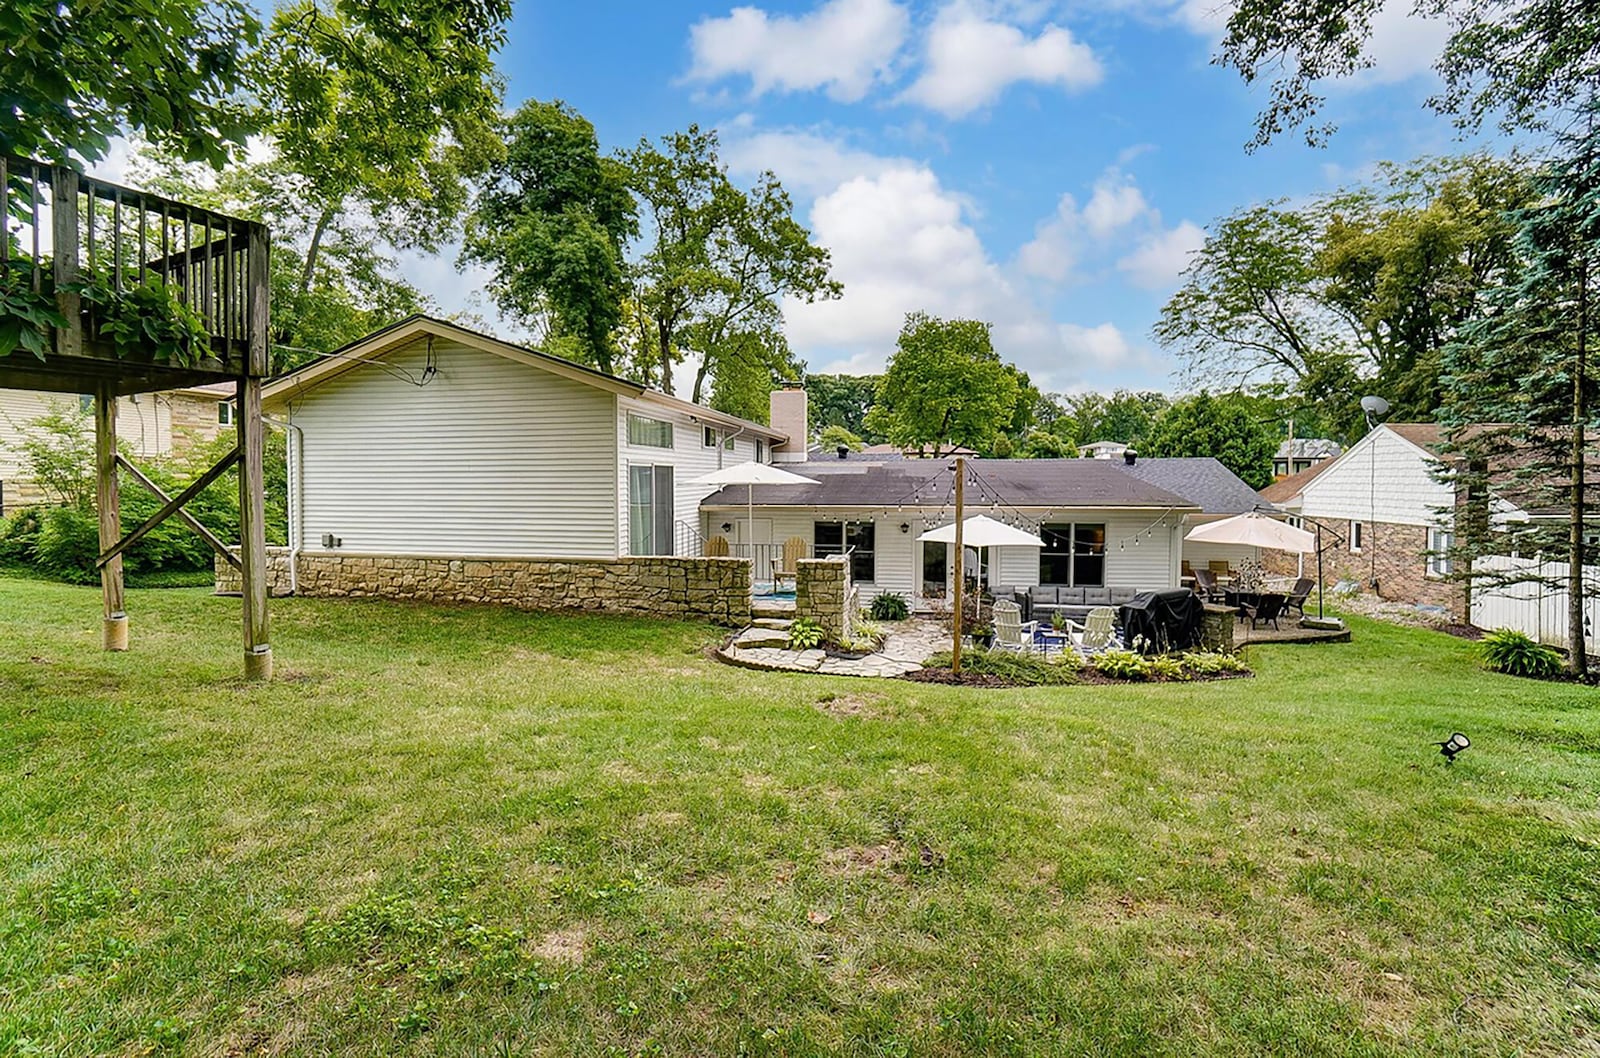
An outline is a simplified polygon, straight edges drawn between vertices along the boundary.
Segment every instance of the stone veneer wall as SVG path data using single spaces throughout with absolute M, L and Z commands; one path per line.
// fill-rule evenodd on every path
M 1204 650 L 1231 653 L 1235 650 L 1234 628 L 1237 614 L 1235 608 L 1208 603 L 1203 605 L 1201 633 L 1201 645 Z
M 704 619 L 732 627 L 750 623 L 750 566 L 749 559 L 658 556 L 633 556 L 614 559 L 591 559 L 384 555 L 317 550 L 299 552 L 296 565 L 298 595 L 310 597 L 376 597 L 446 603 L 493 603 L 533 610 L 577 610 L 683 619 Z M 290 592 L 288 552 L 286 548 L 268 548 L 269 591 L 280 596 Z M 242 589 L 238 573 L 219 557 L 216 563 L 216 591 L 235 594 Z
M 817 622 L 831 641 L 852 635 L 856 608 L 855 589 L 851 581 L 850 564 L 843 555 L 817 559 L 802 559 L 797 561 L 795 619 L 809 619 Z

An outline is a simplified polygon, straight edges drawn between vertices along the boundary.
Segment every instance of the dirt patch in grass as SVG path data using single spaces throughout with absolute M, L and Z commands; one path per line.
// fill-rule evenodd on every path
M 900 678 L 916 682 L 984 688 L 1008 688 L 1022 685 L 991 674 L 964 671 L 958 674 L 949 669 L 925 668 L 907 673 Z
M 877 693 L 843 694 L 828 693 L 819 697 L 816 703 L 816 708 L 823 713 L 838 717 L 873 717 L 881 715 L 886 696 Z
M 892 871 L 899 863 L 903 850 L 896 841 L 872 846 L 850 846 L 831 850 L 825 857 L 830 872 L 844 874 L 861 874 Z
M 546 962 L 570 965 L 582 965 L 587 955 L 587 933 L 581 928 L 574 928 L 551 931 L 536 939 L 531 938 L 526 946 L 527 953 Z

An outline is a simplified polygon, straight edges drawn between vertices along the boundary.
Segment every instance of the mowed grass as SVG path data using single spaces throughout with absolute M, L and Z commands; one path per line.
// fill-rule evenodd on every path
M 1600 691 L 1483 674 L 1458 639 L 1359 621 L 1349 646 L 1253 648 L 1257 679 L 1206 684 L 984 691 L 884 681 L 760 674 L 719 666 L 702 653 L 720 632 L 693 624 L 352 601 L 276 600 L 272 611 L 279 680 L 264 687 L 239 682 L 238 602 L 194 590 L 129 592 L 133 652 L 99 653 L 97 592 L 0 577 L 0 1054 L 1009 1054 L 1567 1055 L 1600 1052 Z M 1451 769 L 1428 744 L 1460 729 L 1475 743 Z

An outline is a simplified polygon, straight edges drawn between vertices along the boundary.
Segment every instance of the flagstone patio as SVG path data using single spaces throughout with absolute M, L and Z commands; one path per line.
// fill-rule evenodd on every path
M 767 620 L 742 631 L 717 653 L 719 658 L 727 663 L 753 669 L 884 678 L 897 677 L 922 668 L 927 658 L 949 646 L 949 628 L 941 623 L 919 619 L 894 624 L 880 650 L 860 658 L 836 657 L 821 649 L 793 650 L 787 647 L 787 622 Z

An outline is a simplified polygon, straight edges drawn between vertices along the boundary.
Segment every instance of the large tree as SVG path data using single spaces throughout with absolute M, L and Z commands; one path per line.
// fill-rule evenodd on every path
M 763 173 L 748 192 L 731 183 L 720 160 L 716 133 L 694 127 L 664 137 L 659 146 L 645 139 L 623 156 L 632 189 L 641 202 L 644 247 L 633 267 L 633 289 L 624 332 L 638 376 L 672 393 L 675 367 L 692 354 L 699 358 L 691 396 L 704 400 L 710 381 L 714 403 L 718 392 L 732 392 L 730 383 L 714 384 L 720 363 L 742 380 L 791 374 L 794 367 L 782 338 L 781 301 L 838 297 L 842 288 L 829 277 L 829 255 L 793 217 L 793 204 L 773 173 Z
M 814 430 L 837 425 L 870 444 L 882 442 L 884 438 L 867 427 L 865 419 L 874 402 L 881 377 L 876 375 L 806 374 L 804 382 L 808 397 L 809 416 Z
M 960 445 L 985 452 L 1012 419 L 1019 394 L 1017 371 L 1001 361 L 992 344 L 989 324 L 973 320 L 943 320 L 921 312 L 908 315 L 879 387 L 875 403 L 867 415 L 867 425 L 901 448 L 914 448 L 938 456 Z
M 1052 425 L 1052 431 L 1064 438 L 1072 438 L 1075 444 L 1087 444 L 1099 441 L 1111 441 L 1141 448 L 1155 419 L 1167 408 L 1170 400 L 1161 392 L 1118 389 L 1109 395 L 1095 392 L 1060 397 L 1065 414 Z
M 1279 433 L 1271 420 L 1262 417 L 1256 400 L 1240 394 L 1213 395 L 1204 390 L 1197 394 L 1177 400 L 1163 412 L 1153 425 L 1143 447 L 1144 455 L 1161 457 L 1214 457 L 1253 489 L 1264 488 L 1273 481 L 1272 462 L 1279 440 Z
M 1453 30 L 1435 64 L 1444 85 L 1431 104 L 1469 129 L 1496 118 L 1506 130 L 1517 131 L 1561 126 L 1574 107 L 1581 108 L 1600 78 L 1600 9 L 1586 0 L 1415 0 L 1412 15 L 1448 20 Z M 1302 129 L 1312 145 L 1324 143 L 1333 130 L 1332 122 L 1317 122 L 1328 83 L 1360 73 L 1374 63 L 1369 47 L 1375 19 L 1390 0 L 1235 0 L 1216 62 L 1236 68 L 1247 82 L 1270 81 L 1270 98 L 1258 117 L 1252 146 L 1259 146 L 1292 129 Z
M 603 371 L 613 372 L 616 350 L 615 333 L 623 319 L 623 303 L 628 291 L 624 257 L 626 242 L 639 228 L 625 166 L 601 154 L 593 125 L 562 102 L 527 101 L 505 122 L 505 156 L 491 166 L 477 195 L 467 228 L 462 260 L 487 263 L 496 270 L 491 292 L 502 311 L 539 331 L 548 344 Z
M 302 248 L 301 291 L 312 287 L 325 237 L 340 220 L 357 215 L 389 246 L 436 252 L 453 230 L 467 202 L 468 182 L 504 150 L 495 130 L 502 89 L 492 56 L 504 39 L 508 0 L 448 0 L 423 6 L 414 0 L 387 4 L 295 0 L 277 10 L 252 65 L 252 77 L 261 99 L 262 124 L 292 195 L 300 201 L 310 229 Z
M 0 152 L 63 161 L 94 161 L 104 156 L 114 135 L 138 133 L 185 159 L 220 165 L 257 125 L 245 91 L 244 61 L 261 30 L 252 5 L 234 0 L 7 0 L 0 12 Z
M 1214 387 L 1278 384 L 1294 392 L 1308 405 L 1338 406 L 1342 413 L 1330 416 L 1341 433 L 1359 425 L 1354 398 L 1363 385 L 1386 395 L 1398 416 L 1428 418 L 1438 403 L 1438 363 L 1442 348 L 1478 308 L 1481 293 L 1517 266 L 1507 212 L 1529 201 L 1527 174 L 1523 163 L 1478 155 L 1381 166 L 1373 181 L 1292 207 L 1282 203 L 1244 209 L 1219 221 L 1186 272 L 1184 284 L 1167 303 L 1153 332 L 1159 341 L 1178 352 L 1189 384 Z
M 1456 520 L 1460 578 L 1492 583 L 1531 582 L 1569 594 L 1569 669 L 1578 676 L 1587 671 L 1583 605 L 1600 590 L 1584 583 L 1583 569 L 1593 558 L 1584 534 L 1593 504 L 1588 494 L 1591 432 L 1600 391 L 1590 360 L 1595 307 L 1595 284 L 1600 272 L 1600 134 L 1592 126 L 1561 138 L 1559 154 L 1536 174 L 1537 201 L 1516 213 L 1517 247 L 1526 264 L 1513 279 L 1489 292 L 1487 312 L 1464 329 L 1445 354 L 1446 404 L 1442 412 L 1455 454 L 1447 475 L 1466 500 Z M 1501 573 L 1474 570 L 1472 560 L 1485 553 L 1562 555 L 1568 567 L 1564 577 L 1547 577 L 1544 565 Z M 1490 494 L 1498 490 L 1524 509 L 1562 512 L 1559 519 L 1496 525 L 1490 518 Z M 1600 109 L 1591 103 L 1589 114 L 1600 119 Z

